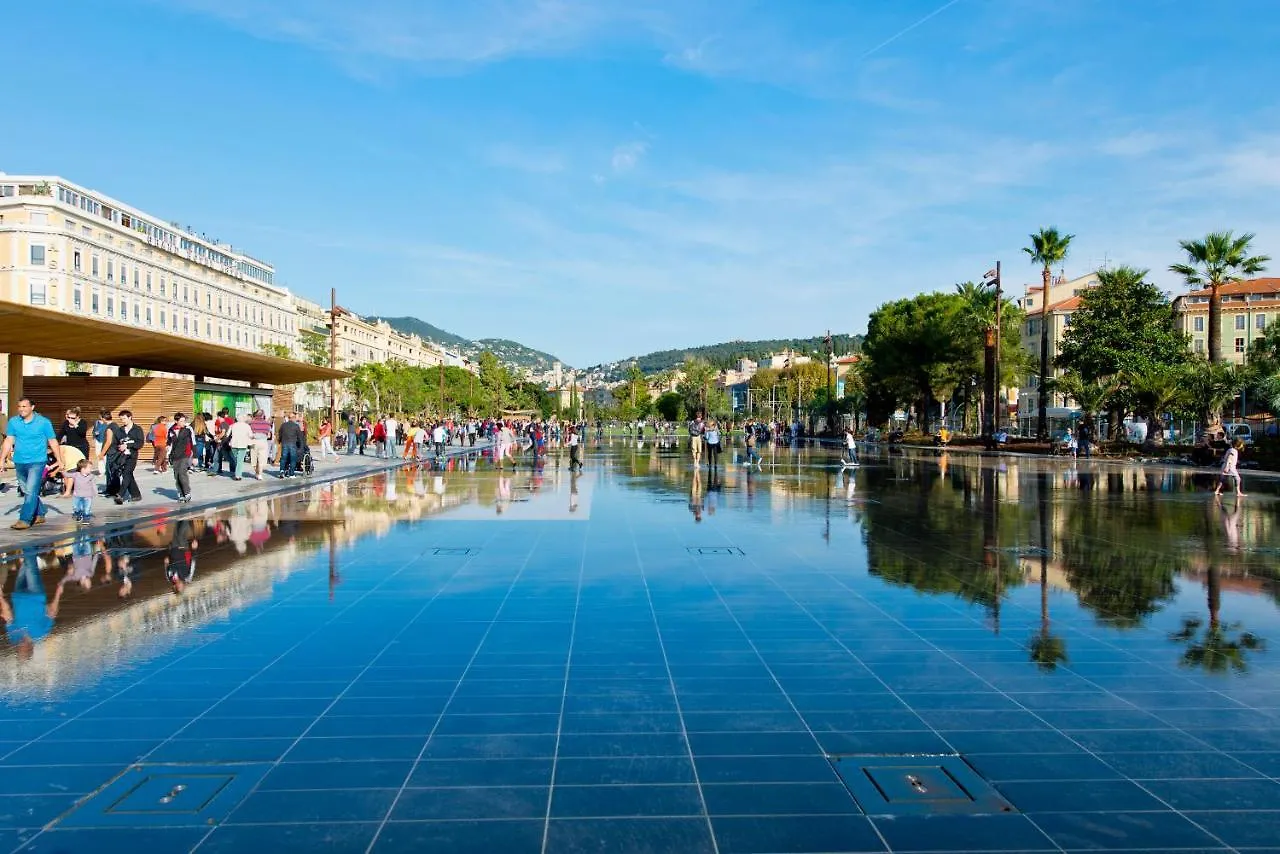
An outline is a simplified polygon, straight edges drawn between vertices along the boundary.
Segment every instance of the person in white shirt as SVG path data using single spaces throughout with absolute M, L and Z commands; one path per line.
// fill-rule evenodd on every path
M 253 436 L 253 431 L 246 414 L 241 414 L 230 428 L 230 446 L 233 464 L 233 479 L 237 481 L 242 480 L 242 474 L 245 463 L 246 454 L 252 442 Z
M 570 463 L 569 467 L 571 472 L 582 469 L 583 465 L 581 457 L 581 448 L 580 439 L 576 427 L 570 427 L 566 442 L 570 451 Z
M 388 416 L 385 421 L 386 436 L 385 449 L 385 455 L 387 459 L 395 458 L 398 454 L 398 435 L 399 425 L 396 419 L 392 416 Z
M 444 455 L 446 436 L 446 432 L 443 424 L 437 423 L 432 431 L 432 440 L 434 444 L 436 458 L 442 458 Z

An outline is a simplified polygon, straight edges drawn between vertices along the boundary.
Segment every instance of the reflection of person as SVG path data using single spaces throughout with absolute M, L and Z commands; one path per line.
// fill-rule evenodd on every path
M 577 512 L 579 504 L 579 499 L 578 480 L 581 474 L 577 472 L 571 472 L 570 485 L 569 512 L 573 513 Z
M 1233 445 L 1229 447 L 1223 457 L 1218 482 L 1213 495 L 1220 495 L 1224 484 L 1229 477 L 1234 479 L 1235 494 L 1241 497 L 1245 495 L 1242 491 L 1241 477 L 1238 471 L 1238 464 L 1240 453 L 1244 448 L 1244 440 L 1237 439 Z
M 175 524 L 173 537 L 164 560 L 165 574 L 175 594 L 181 595 L 193 579 L 195 572 L 195 558 L 198 545 L 190 520 L 184 520 Z
M 690 495 L 688 503 L 688 508 L 693 516 L 695 523 L 700 523 L 702 520 L 703 506 L 703 487 L 701 476 L 700 468 L 694 468 L 690 489 Z
M 1234 554 L 1239 553 L 1241 549 L 1240 539 L 1241 515 L 1242 510 L 1241 502 L 1237 501 L 1229 512 L 1224 506 L 1222 522 L 1226 536 L 1226 552 Z
M 27 548 L 22 551 L 11 600 L 12 618 L 8 627 L 8 634 L 11 643 L 18 647 L 20 657 L 29 659 L 34 651 L 34 644 L 48 635 L 53 630 L 55 610 L 47 601 L 42 582 L 36 549 Z

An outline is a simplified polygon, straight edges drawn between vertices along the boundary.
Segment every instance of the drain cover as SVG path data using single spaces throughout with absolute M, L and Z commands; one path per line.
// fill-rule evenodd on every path
M 741 556 L 745 554 L 742 549 L 735 547 L 716 546 L 718 547 L 689 547 L 688 550 L 691 554 L 698 555 L 737 556 Z
M 271 766 L 266 764 L 200 766 L 180 765 L 134 765 L 55 823 L 59 828 L 204 826 L 217 823 L 226 817 L 267 773 Z
M 1005 800 L 959 756 L 896 756 L 840 755 L 828 757 L 837 773 L 867 815 L 903 816 L 907 815 L 1011 813 L 1017 810 Z
M 433 549 L 433 556 L 468 556 L 476 553 L 479 549 L 460 547 L 444 547 Z

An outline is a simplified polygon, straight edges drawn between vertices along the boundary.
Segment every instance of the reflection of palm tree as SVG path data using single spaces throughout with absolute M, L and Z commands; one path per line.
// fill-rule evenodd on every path
M 1196 617 L 1185 617 L 1181 629 L 1171 635 L 1171 640 L 1187 645 L 1181 660 L 1182 666 L 1202 668 L 1209 673 L 1243 672 L 1247 669 L 1246 652 L 1264 649 L 1265 641 L 1250 632 L 1242 631 L 1240 622 L 1224 624 L 1220 620 L 1221 586 L 1218 566 L 1210 564 L 1207 575 L 1208 624 Z
M 1049 479 L 1047 473 L 1037 473 L 1038 487 L 1038 500 L 1037 504 L 1040 546 L 1040 605 L 1041 627 L 1038 635 L 1032 638 L 1028 646 L 1030 658 L 1041 670 L 1050 671 L 1055 670 L 1059 662 L 1067 661 L 1065 639 L 1052 635 L 1050 625 L 1048 586 L 1048 563 L 1050 552 L 1048 533 L 1048 499 Z

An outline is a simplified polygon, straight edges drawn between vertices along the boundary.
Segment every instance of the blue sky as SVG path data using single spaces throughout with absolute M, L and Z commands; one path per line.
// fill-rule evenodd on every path
M 12 121 L 0 139 L 0 171 L 58 174 L 236 244 L 272 262 L 292 290 L 321 302 L 335 285 L 342 303 L 364 314 L 413 314 L 468 337 L 507 336 L 583 365 L 652 350 L 734 339 L 863 331 L 869 311 L 885 300 L 981 276 L 999 257 L 1012 287 L 1036 276 L 1019 251 L 1031 230 L 1050 224 L 1077 235 L 1069 275 L 1109 262 L 1152 267 L 1154 280 L 1172 290 L 1178 240 L 1218 228 L 1255 231 L 1258 250 L 1280 257 L 1279 4 L 1272 0 L 668 0 L 149 0 L 66 0 L 56 21 L 44 4 L 14 0 L 6 14 L 6 62 Z

